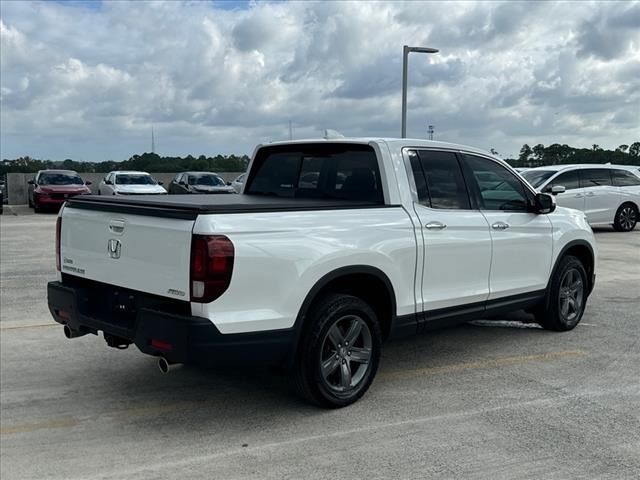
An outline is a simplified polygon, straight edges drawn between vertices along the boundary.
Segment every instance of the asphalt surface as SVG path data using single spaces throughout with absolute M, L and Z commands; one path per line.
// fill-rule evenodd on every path
M 495 323 L 483 321 L 386 345 L 379 375 L 365 398 L 349 408 L 331 411 L 316 409 L 295 398 L 285 375 L 257 370 L 253 372 L 215 372 L 183 367 L 165 376 L 158 372 L 155 361 L 132 348 L 122 351 L 107 348 L 102 339 L 91 335 L 66 341 L 61 328 L 50 319 L 46 304 L 46 282 L 55 277 L 54 246 L 55 215 L 13 215 L 7 210 L 0 220 L 0 404 L 0 475 L 3 480 L 30 478 L 90 479 L 105 478 L 307 479 L 346 478 L 391 479 L 418 478 L 557 479 L 583 478 L 640 479 L 640 229 L 625 235 L 606 229 L 596 232 L 600 253 L 597 284 L 581 323 L 573 332 L 552 333 L 512 319 Z

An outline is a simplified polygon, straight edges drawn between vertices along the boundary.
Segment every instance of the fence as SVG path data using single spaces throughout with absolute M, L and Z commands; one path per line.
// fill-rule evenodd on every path
M 34 178 L 34 173 L 7 173 L 6 184 L 5 188 L 7 197 L 7 203 L 13 205 L 23 205 L 28 203 L 28 181 Z M 97 189 L 100 182 L 107 173 L 79 173 L 83 180 L 93 182 L 89 187 L 95 195 L 97 193 Z M 171 180 L 175 177 L 176 173 L 152 173 L 153 177 L 162 182 L 166 188 Z M 226 181 L 231 181 L 244 172 L 222 172 L 218 174 Z

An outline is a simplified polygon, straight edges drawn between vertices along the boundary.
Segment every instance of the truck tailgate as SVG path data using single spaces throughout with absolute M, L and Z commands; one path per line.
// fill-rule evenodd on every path
M 60 253 L 61 257 L 61 269 L 63 273 L 130 289 L 177 299 L 189 300 L 189 278 L 191 237 L 194 221 L 190 219 L 167 218 L 75 208 L 67 206 L 62 213 Z

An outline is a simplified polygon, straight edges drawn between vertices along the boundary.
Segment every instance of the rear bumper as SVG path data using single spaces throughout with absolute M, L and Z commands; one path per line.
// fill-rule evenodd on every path
M 165 358 L 170 362 L 198 364 L 203 366 L 277 364 L 284 362 L 292 350 L 293 330 L 284 330 L 239 334 L 221 334 L 212 322 L 205 318 L 167 312 L 156 308 L 140 307 L 121 316 L 106 309 L 98 312 L 88 304 L 95 296 L 95 285 L 104 285 L 91 283 L 89 287 L 70 286 L 58 281 L 48 283 L 48 307 L 55 321 L 79 332 L 95 334 L 102 331 L 107 341 L 116 340 L 123 344 L 134 344 L 142 353 Z M 132 298 L 143 293 L 130 291 L 118 290 L 121 297 Z M 108 293 L 113 293 L 115 287 L 105 286 L 99 288 L 114 289 Z

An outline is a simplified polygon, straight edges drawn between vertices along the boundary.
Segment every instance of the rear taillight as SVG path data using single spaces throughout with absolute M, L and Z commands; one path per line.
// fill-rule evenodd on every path
M 59 215 L 56 222 L 56 236 L 55 240 L 56 258 L 56 267 L 58 271 L 61 271 L 61 250 L 60 246 L 61 236 L 61 218 Z
M 191 266 L 190 270 L 191 300 L 195 302 L 208 303 L 213 301 L 222 295 L 228 288 L 231 280 L 234 260 L 234 246 L 230 239 L 222 235 L 193 235 L 191 249 Z

